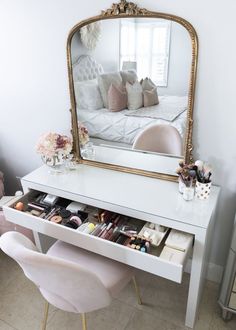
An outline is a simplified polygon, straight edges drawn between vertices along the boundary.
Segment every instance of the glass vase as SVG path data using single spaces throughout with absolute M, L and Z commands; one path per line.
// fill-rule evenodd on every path
M 53 157 L 43 156 L 41 157 L 42 161 L 47 165 L 49 169 L 49 173 L 54 174 L 63 173 L 64 169 L 64 162 L 63 155 L 55 154 L 57 155 L 51 156 Z

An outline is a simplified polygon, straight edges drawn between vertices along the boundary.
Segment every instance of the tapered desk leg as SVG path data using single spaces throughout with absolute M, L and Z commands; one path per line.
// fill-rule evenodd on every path
M 199 234 L 195 234 L 195 239 L 192 263 L 190 280 L 188 296 L 186 316 L 185 325 L 193 329 L 198 313 L 198 309 L 201 297 L 205 276 L 205 272 L 206 268 L 205 266 L 207 253 L 206 238 L 206 230 L 202 229 L 203 230 L 199 229 Z

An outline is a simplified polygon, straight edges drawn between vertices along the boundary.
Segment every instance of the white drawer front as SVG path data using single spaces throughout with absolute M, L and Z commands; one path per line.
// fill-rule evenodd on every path
M 87 234 L 69 228 L 62 225 L 59 225 L 51 222 L 16 210 L 9 206 L 4 206 L 4 213 L 7 219 L 12 222 L 33 230 L 34 231 L 47 235 L 85 249 L 93 252 L 129 265 L 134 267 L 160 276 L 176 282 L 181 283 L 183 271 L 183 265 L 172 263 L 168 261 L 147 253 L 143 253 L 122 245 Z

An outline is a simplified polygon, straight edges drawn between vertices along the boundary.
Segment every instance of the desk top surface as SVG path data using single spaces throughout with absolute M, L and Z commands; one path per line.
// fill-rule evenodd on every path
M 210 195 L 207 200 L 200 200 L 195 197 L 193 201 L 185 201 L 182 196 L 178 191 L 178 185 L 177 183 L 131 174 L 104 169 L 85 165 L 78 165 L 77 169 L 63 173 L 57 174 L 50 174 L 47 166 L 43 166 L 30 173 L 22 178 L 22 183 L 25 189 L 37 189 L 43 191 L 47 191 L 47 186 L 57 191 L 64 192 L 115 205 L 141 212 L 166 218 L 202 228 L 207 228 L 209 224 L 212 214 L 216 206 L 220 190 L 218 186 L 212 186 Z

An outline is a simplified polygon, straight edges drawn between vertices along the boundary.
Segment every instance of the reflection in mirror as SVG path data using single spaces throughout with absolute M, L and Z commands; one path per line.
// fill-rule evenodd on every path
M 126 18 L 101 20 L 81 28 L 73 35 L 71 49 L 72 68 L 77 116 L 79 125 L 81 156 L 85 159 L 163 173 L 174 174 L 179 159 L 185 154 L 185 138 L 187 118 L 189 85 L 191 76 L 192 46 L 188 31 L 179 23 L 165 19 L 149 18 Z

